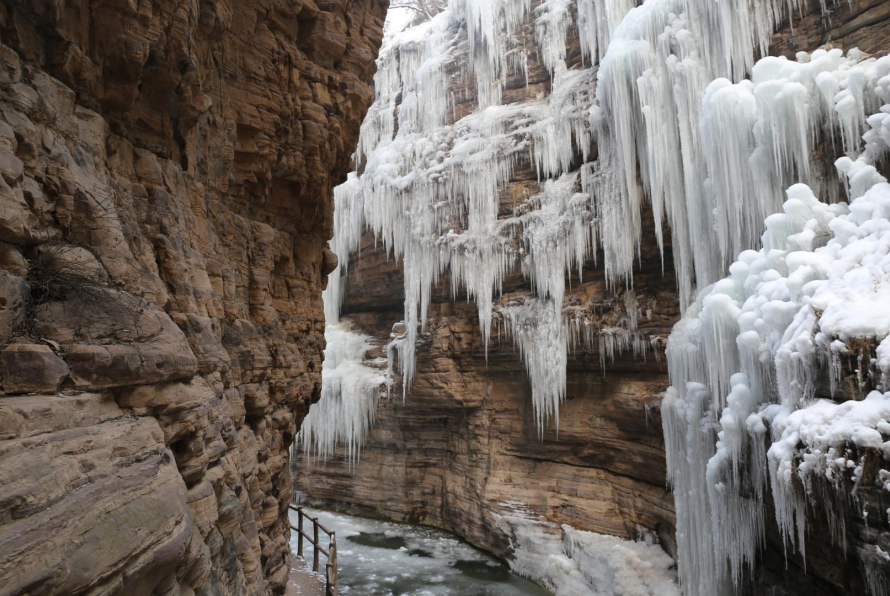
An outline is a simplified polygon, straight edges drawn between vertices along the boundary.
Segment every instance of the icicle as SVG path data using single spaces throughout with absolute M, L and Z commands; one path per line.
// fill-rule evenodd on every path
M 592 249 L 590 227 L 587 220 L 590 214 L 586 210 L 588 203 L 587 196 L 574 193 L 578 174 L 567 174 L 555 181 L 549 180 L 544 184 L 544 192 L 530 200 L 539 207 L 520 218 L 523 224 L 523 240 L 527 255 L 522 266 L 531 280 L 537 297 L 551 299 L 558 314 L 561 313 L 566 283 L 565 278 L 576 267 L 579 271 Z
M 890 333 L 890 275 L 890 185 L 873 167 L 885 150 L 878 140 L 884 117 L 866 119 L 865 152 L 856 159 L 840 158 L 835 165 L 853 200 L 849 205 L 820 203 L 810 187 L 799 183 L 788 188 L 781 212 L 766 216 L 760 251 L 744 250 L 729 268 L 730 276 L 702 290 L 671 334 L 667 351 L 672 387 L 662 403 L 669 475 L 676 496 L 681 580 L 695 594 L 715 594 L 726 581 L 738 586 L 745 568 L 751 568 L 764 535 L 764 497 L 767 477 L 786 546 L 804 552 L 807 512 L 811 498 L 826 512 L 833 539 L 844 547 L 844 514 L 851 496 L 843 492 L 842 481 L 852 468 L 855 483 L 860 463 L 840 457 L 844 444 L 874 447 L 884 442 L 870 429 L 879 424 L 890 394 L 872 393 L 869 405 L 837 404 L 816 399 L 819 363 L 836 363 L 850 339 L 872 342 L 879 348 Z M 877 96 L 890 60 L 842 62 L 842 54 L 819 52 L 793 63 L 770 60 L 758 64 L 754 83 L 713 82 L 704 102 L 702 138 L 711 138 L 721 126 L 730 130 L 733 117 L 755 118 L 755 144 L 774 179 L 806 175 L 806 160 L 818 116 L 823 132 L 831 126 L 831 114 L 821 105 L 808 114 L 778 118 L 783 92 L 794 98 L 803 89 L 817 89 L 816 80 L 836 76 L 840 87 L 848 69 L 861 70 Z M 749 136 L 727 153 L 711 152 L 707 158 L 712 188 L 744 188 L 749 200 L 759 189 L 735 175 L 751 145 Z M 710 534 L 716 555 L 711 571 L 697 567 L 708 554 L 694 550 Z M 872 360 L 870 377 L 884 383 L 881 357 Z M 705 447 L 692 442 L 709 427 L 717 436 Z M 700 452 L 713 449 L 705 465 Z M 702 507 L 702 490 L 707 492 L 707 507 Z M 753 101 L 755 110 L 739 110 Z M 736 218 L 726 210 L 719 217 Z
M 370 343 L 370 337 L 352 332 L 348 324 L 329 324 L 325 330 L 326 346 L 322 374 L 322 391 L 320 400 L 312 406 L 303 422 L 295 443 L 300 444 L 307 455 L 326 459 L 332 455 L 338 446 L 344 446 L 350 465 L 357 463 L 364 440 L 374 421 L 380 393 L 386 382 L 385 374 L 378 368 L 364 364 L 365 354 L 374 347 Z
M 595 252 L 586 194 L 574 193 L 574 177 L 550 181 L 571 169 L 578 150 L 586 160 L 592 143 L 586 113 L 593 99 L 592 86 L 593 69 L 568 71 L 560 58 L 552 63 L 553 86 L 549 97 L 510 105 L 497 105 L 496 80 L 504 76 L 504 63 L 497 53 L 515 42 L 516 26 L 530 9 L 527 0 L 467 1 L 453 3 L 450 12 L 387 43 L 380 61 L 381 70 L 398 70 L 398 74 L 379 72 L 376 103 L 362 133 L 363 173 L 338 191 L 334 247 L 345 269 L 349 253 L 358 248 L 362 231 L 368 228 L 383 244 L 387 253 L 401 260 L 405 275 L 405 333 L 391 344 L 390 355 L 397 356 L 404 392 L 413 381 L 416 341 L 424 328 L 432 290 L 441 275 L 449 274 L 453 298 L 462 290 L 477 304 L 483 343 L 487 352 L 491 330 L 494 296 L 500 293 L 503 277 L 520 262 L 510 242 L 520 228 L 526 252 L 523 267 L 542 297 L 551 297 L 556 318 L 560 317 L 566 274 L 574 266 L 580 273 L 584 261 Z M 451 79 L 443 68 L 459 52 L 463 21 L 467 23 L 468 50 L 481 95 L 480 108 L 452 124 L 446 124 L 447 105 L 444 99 Z M 499 221 L 500 192 L 510 182 L 516 162 L 527 154 L 543 180 L 544 194 L 528 202 L 526 216 Z M 568 3 L 553 1 L 543 12 L 542 34 L 557 55 L 564 40 Z M 340 295 L 338 278 L 332 280 L 330 293 Z M 396 113 L 398 122 L 394 125 L 386 118 Z M 559 216 L 560 225 L 547 220 Z
M 560 313 L 549 300 L 529 299 L 522 304 L 502 307 L 497 310 L 504 319 L 507 332 L 513 337 L 525 363 L 531 385 L 533 406 L 538 427 L 541 433 L 550 419 L 554 419 L 557 430 L 559 426 L 559 406 L 565 398 L 566 384 L 567 343 Z
M 763 498 L 765 476 L 761 475 L 759 465 L 752 466 L 748 449 L 748 436 L 747 419 L 759 403 L 751 393 L 746 376 L 742 373 L 737 373 L 732 380 L 733 387 L 727 399 L 727 405 L 720 419 L 720 430 L 714 456 L 708 461 L 705 475 L 712 520 L 714 551 L 720 581 L 731 580 L 733 585 L 740 586 L 744 570 L 753 571 L 755 565 L 757 549 L 763 545 L 765 538 Z M 726 576 L 727 568 L 724 561 L 729 563 L 729 576 Z
M 605 54 L 611 38 L 612 33 L 627 13 L 636 6 L 636 0 L 578 0 L 577 5 L 579 24 L 579 33 L 582 55 L 593 63 L 599 62 Z
M 501 97 L 511 54 L 509 43 L 516 35 L 516 30 L 525 16 L 530 12 L 531 4 L 530 0 L 452 0 L 451 7 L 453 18 L 464 19 L 467 25 L 468 50 L 469 58 L 468 64 L 476 79 L 478 99 L 480 107 L 496 106 L 501 104 Z
M 708 410 L 710 393 L 704 385 L 689 382 L 679 393 L 675 386 L 669 389 L 662 403 L 662 415 L 667 452 L 671 454 L 668 460 L 669 479 L 676 493 L 680 492 L 681 498 L 676 499 L 678 563 L 681 585 L 692 594 L 727 594 L 728 586 L 720 580 L 721 574 L 718 568 L 725 564 L 716 558 L 713 546 L 709 494 L 705 476 L 701 472 L 715 452 L 715 426 L 712 412 Z
M 877 63 L 852 49 L 845 58 L 838 49 L 801 55 L 796 63 L 782 58 L 765 58 L 753 66 L 754 49 L 763 49 L 773 28 L 795 3 L 781 0 L 759 3 L 737 0 L 720 2 L 650 0 L 629 11 L 615 31 L 598 71 L 597 103 L 590 111 L 591 126 L 596 132 L 600 158 L 590 189 L 598 210 L 602 211 L 601 240 L 612 253 L 605 256 L 610 285 L 631 277 L 633 262 L 631 250 L 639 251 L 640 210 L 645 196 L 651 204 L 659 247 L 663 244 L 663 226 L 670 224 L 682 309 L 691 302 L 693 279 L 701 287 L 716 281 L 726 265 L 743 250 L 757 246 L 762 219 L 780 209 L 783 189 L 803 181 L 819 192 L 826 173 L 815 170 L 810 155 L 817 141 L 840 126 L 847 147 L 865 126 L 865 105 L 874 109 L 883 73 Z M 738 76 L 750 70 L 753 79 L 735 85 L 719 76 Z M 737 35 L 739 31 L 754 31 L 750 37 Z M 733 32 L 720 38 L 713 31 Z M 710 249 L 719 245 L 720 255 Z
M 535 33 L 542 61 L 545 67 L 552 73 L 559 66 L 563 66 L 566 56 L 566 39 L 569 28 L 572 24 L 572 17 L 571 10 L 573 0 L 546 0 L 534 10 L 534 19 Z
M 762 56 L 767 54 L 770 38 L 780 23 L 793 15 L 793 11 L 798 9 L 799 0 L 726 0 L 718 2 L 687 0 L 686 7 L 694 36 L 702 41 L 702 56 L 708 57 L 714 77 L 732 77 L 738 80 L 750 71 L 758 54 Z

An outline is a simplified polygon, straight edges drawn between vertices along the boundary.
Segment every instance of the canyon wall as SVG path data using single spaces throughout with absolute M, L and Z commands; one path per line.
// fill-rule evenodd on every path
M 472 301 L 453 300 L 447 275 L 435 286 L 425 329 L 417 348 L 416 378 L 403 400 L 398 384 L 377 409 L 375 426 L 354 466 L 342 451 L 322 463 L 302 457 L 294 462 L 297 486 L 310 501 L 366 515 L 427 524 L 453 531 L 482 548 L 509 559 L 514 545 L 501 520 L 519 510 L 526 517 L 571 527 L 632 539 L 655 535 L 667 552 L 676 555 L 674 500 L 666 485 L 664 444 L 659 405 L 668 383 L 663 343 L 681 314 L 668 237 L 663 256 L 657 246 L 651 213 L 644 213 L 642 256 L 634 271 L 632 291 L 609 289 L 603 267 L 589 263 L 567 283 L 563 312 L 579 313 L 595 333 L 569 354 L 566 401 L 560 406 L 559 417 L 540 431 L 532 406 L 530 383 L 517 347 L 501 325 L 497 324 L 486 352 L 477 311 Z M 784 549 L 778 530 L 771 532 L 756 575 L 745 580 L 746 591 L 759 594 L 861 594 L 865 589 L 862 569 L 829 541 L 826 520 L 813 521 L 806 561 Z M 880 0 L 834 4 L 830 19 L 824 18 L 818 2 L 804 2 L 799 15 L 773 36 L 770 54 L 790 56 L 826 45 L 883 54 L 889 46 L 890 3 Z M 382 349 L 368 358 L 387 356 L 382 347 L 398 335 L 392 326 L 404 319 L 401 263 L 391 258 L 371 234 L 365 234 L 359 254 L 350 260 L 342 314 L 359 331 L 372 336 Z M 504 104 L 547 96 L 551 81 L 538 49 L 529 51 L 529 77 L 511 76 L 506 85 Z M 500 218 L 512 217 L 527 199 L 539 192 L 537 170 L 527 159 L 519 163 L 500 197 Z M 475 109 L 475 85 L 456 63 L 451 65 L 451 95 L 457 98 L 454 121 Z M 527 280 L 516 270 L 504 280 L 503 295 L 496 299 L 496 307 L 508 305 L 532 294 Z M 577 30 L 570 29 L 566 65 L 577 68 L 581 62 Z M 521 33 L 526 49 L 536 45 L 531 23 Z M 647 349 L 634 355 L 628 333 Z M 878 511 L 882 499 L 878 494 L 871 505 Z
M 263 595 L 283 592 L 289 568 L 287 507 L 291 493 L 287 451 L 309 407 L 319 396 L 324 323 L 321 293 L 337 260 L 326 246 L 332 232 L 332 190 L 346 175 L 363 116 L 373 98 L 371 84 L 388 1 L 382 0 L 3 1 L 0 5 L 0 435 L 0 595 Z

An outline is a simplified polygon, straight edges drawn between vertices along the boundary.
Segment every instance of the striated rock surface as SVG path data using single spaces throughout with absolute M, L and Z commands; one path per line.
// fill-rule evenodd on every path
M 310 404 L 318 398 L 324 328 L 321 292 L 335 261 L 326 246 L 332 227 L 332 189 L 345 176 L 364 113 L 373 97 L 370 88 L 387 0 L 230 0 L 114 2 L 49 1 L 0 3 L 0 412 L 0 595 L 253 595 L 282 593 L 288 572 L 288 448 Z
M 530 384 L 513 338 L 495 330 L 486 356 L 473 301 L 452 301 L 449 279 L 441 279 L 430 304 L 427 326 L 417 350 L 417 376 L 403 401 L 400 386 L 378 407 L 376 423 L 354 468 L 342 452 L 326 462 L 295 461 L 296 482 L 309 500 L 368 515 L 428 524 L 453 531 L 479 546 L 506 558 L 512 554 L 511 538 L 499 521 L 519 504 L 530 518 L 631 539 L 654 534 L 668 553 L 675 554 L 674 500 L 666 486 L 660 395 L 668 385 L 662 345 L 680 314 L 668 239 L 662 260 L 652 229 L 651 213 L 645 215 L 643 257 L 633 277 L 633 293 L 608 289 L 603 269 L 588 263 L 581 278 L 573 277 L 564 305 L 595 322 L 594 327 L 628 330 L 631 317 L 638 316 L 636 328 L 649 348 L 644 358 L 626 350 L 612 358 L 611 348 L 618 335 L 601 334 L 569 355 L 567 398 L 560 408 L 558 430 L 553 422 L 540 434 L 532 407 Z M 745 580 L 747 594 L 865 594 L 863 570 L 831 543 L 826 519 L 814 519 L 805 562 L 790 552 L 786 558 L 779 530 L 772 532 L 756 576 Z M 888 46 L 890 2 L 872 0 L 837 4 L 830 20 L 823 18 L 818 2 L 805 2 L 796 21 L 773 36 L 771 54 L 790 56 L 826 45 L 882 54 Z M 389 258 L 370 234 L 364 235 L 360 255 L 350 261 L 342 315 L 383 346 L 393 337 L 393 326 L 404 318 L 401 263 Z M 529 81 L 519 77 L 508 82 L 504 103 L 523 101 L 549 92 L 549 78 L 536 53 L 529 51 Z M 520 163 L 501 198 L 501 219 L 539 189 L 533 165 Z M 454 76 L 450 92 L 457 98 L 456 119 L 475 108 L 475 91 L 468 77 Z M 505 279 L 502 306 L 532 293 L 518 272 Z M 567 64 L 581 60 L 577 40 L 570 29 Z M 527 48 L 535 43 L 530 25 L 523 31 Z M 878 512 L 881 501 L 876 497 L 870 507 Z

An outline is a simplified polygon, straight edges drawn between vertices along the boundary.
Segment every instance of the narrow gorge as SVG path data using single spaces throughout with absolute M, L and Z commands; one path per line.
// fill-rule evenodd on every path
M 552 594 L 556 596 L 890 596 L 890 0 L 1 0 L 0 22 L 0 596 L 387 596 Z M 297 546 L 297 502 L 335 531 L 340 581 L 307 571 L 320 551 Z

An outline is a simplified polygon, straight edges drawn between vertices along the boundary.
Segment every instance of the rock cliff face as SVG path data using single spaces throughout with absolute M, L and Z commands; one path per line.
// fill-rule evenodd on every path
M 255 595 L 281 593 L 288 571 L 288 448 L 310 404 L 318 398 L 324 329 L 321 292 L 336 261 L 326 244 L 332 229 L 332 188 L 345 177 L 363 116 L 372 98 L 371 84 L 387 0 L 6 1 L 0 3 L 0 442 L 0 594 Z
M 511 555 L 511 540 L 497 520 L 519 501 L 538 519 L 627 538 L 656 533 L 667 552 L 675 552 L 674 501 L 666 485 L 664 446 L 659 408 L 660 394 L 668 384 L 662 344 L 680 313 L 668 239 L 662 260 L 655 239 L 650 213 L 644 225 L 642 257 L 633 277 L 633 292 L 609 290 L 603 269 L 589 263 L 567 290 L 564 305 L 595 321 L 594 328 L 628 329 L 631 316 L 640 315 L 636 327 L 648 348 L 644 358 L 627 350 L 611 355 L 620 334 L 602 333 L 569 355 L 567 400 L 560 408 L 558 430 L 552 421 L 542 434 L 537 427 L 531 403 L 531 388 L 513 339 L 495 330 L 486 358 L 476 308 L 471 302 L 452 302 L 449 279 L 440 280 L 430 304 L 426 330 L 418 347 L 416 379 L 403 401 L 398 388 L 378 408 L 375 426 L 354 469 L 342 454 L 323 462 L 296 461 L 297 486 L 311 500 L 373 516 L 424 523 L 452 531 L 501 556 Z M 792 56 L 799 51 L 811 51 L 826 44 L 881 53 L 888 45 L 889 2 L 873 0 L 838 4 L 830 22 L 823 18 L 818 2 L 805 2 L 800 15 L 773 37 L 770 54 Z M 757 576 L 744 585 L 754 593 L 787 594 L 864 593 L 863 571 L 832 546 L 825 531 L 815 530 L 808 548 L 807 576 L 802 573 L 803 562 L 790 555 L 786 569 L 781 536 L 773 534 Z M 388 258 L 370 234 L 365 234 L 359 256 L 350 262 L 342 316 L 383 345 L 390 340 L 393 324 L 403 319 L 401 263 Z M 504 95 L 513 103 L 549 93 L 550 79 L 537 54 L 530 51 L 529 77 L 509 81 Z M 501 217 L 512 215 L 516 206 L 538 191 L 536 171 L 528 162 L 519 165 L 501 197 Z M 451 93 L 461 99 L 454 113 L 458 118 L 475 107 L 473 84 L 467 77 L 453 77 Z M 532 293 L 518 272 L 505 279 L 502 305 Z M 576 31 L 569 30 L 567 65 L 581 61 Z M 530 24 L 524 30 L 526 47 L 535 44 Z

